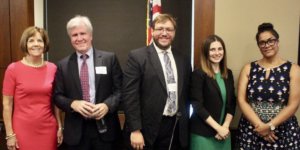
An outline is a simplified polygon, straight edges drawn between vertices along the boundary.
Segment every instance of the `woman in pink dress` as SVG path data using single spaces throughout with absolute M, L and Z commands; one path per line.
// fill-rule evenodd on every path
M 52 102 L 52 89 L 56 68 L 55 64 L 43 60 L 43 54 L 47 52 L 49 48 L 49 39 L 45 30 L 37 27 L 28 27 L 23 33 L 20 42 L 20 46 L 25 55 L 22 60 L 10 64 L 6 70 L 3 82 L 3 117 L 5 125 L 6 133 L 7 146 L 9 150 L 56 150 L 58 145 L 62 143 L 62 128 L 59 109 L 54 106 Z

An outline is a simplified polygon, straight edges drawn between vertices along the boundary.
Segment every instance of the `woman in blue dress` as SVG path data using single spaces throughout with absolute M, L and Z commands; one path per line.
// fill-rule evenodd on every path
M 292 150 L 300 150 L 300 129 L 296 118 L 294 115 L 299 105 L 300 97 L 300 90 L 299 86 L 300 80 L 300 71 L 299 66 L 281 58 L 278 53 L 279 49 L 279 35 L 271 23 L 263 23 L 258 27 L 258 31 L 256 37 L 257 44 L 263 57 L 263 58 L 245 65 L 240 74 L 238 86 L 238 103 L 243 114 L 239 124 L 237 138 L 236 146 L 238 149 L 249 150 L 285 149 Z

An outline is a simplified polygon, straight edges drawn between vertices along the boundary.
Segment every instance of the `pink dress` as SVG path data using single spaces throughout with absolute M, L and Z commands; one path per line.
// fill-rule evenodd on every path
M 3 84 L 3 95 L 14 96 L 14 103 L 13 117 L 12 121 L 13 129 L 16 134 L 20 150 L 57 150 L 57 122 L 54 115 L 53 106 L 51 98 L 52 94 L 52 88 L 56 71 L 56 66 L 52 63 L 48 62 L 45 66 L 37 68 L 32 67 L 24 65 L 21 61 L 19 61 L 9 65 L 5 73 Z

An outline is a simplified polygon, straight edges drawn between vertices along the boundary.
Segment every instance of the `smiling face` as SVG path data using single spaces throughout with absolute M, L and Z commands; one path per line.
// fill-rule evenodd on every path
M 209 55 L 208 57 L 210 62 L 214 64 L 219 64 L 222 60 L 224 56 L 224 50 L 222 45 L 219 41 L 215 41 L 211 43 L 210 46 L 209 52 L 208 55 Z
M 163 50 L 164 50 L 168 49 L 171 45 L 173 40 L 174 40 L 175 34 L 175 30 L 174 26 L 171 21 L 168 20 L 164 22 L 159 22 L 155 24 L 152 34 L 153 40 L 158 47 Z
M 32 56 L 39 57 L 43 55 L 45 49 L 45 45 L 42 37 L 40 33 L 38 32 L 37 31 L 34 35 L 34 36 L 29 37 L 27 41 L 27 51 L 28 55 Z
M 92 33 L 90 32 L 89 31 L 85 25 L 79 25 L 81 26 L 77 26 L 71 29 L 70 28 L 69 34 L 72 46 L 74 47 L 77 52 L 85 54 L 92 46 Z
M 267 31 L 264 32 L 262 32 L 259 36 L 258 44 L 260 49 L 260 51 L 263 56 L 263 57 L 268 58 L 276 56 L 279 50 L 278 38 L 277 40 L 276 38 L 271 32 Z

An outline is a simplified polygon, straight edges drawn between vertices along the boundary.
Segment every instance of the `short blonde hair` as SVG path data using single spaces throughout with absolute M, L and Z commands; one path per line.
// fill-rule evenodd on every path
M 27 28 L 23 31 L 20 41 L 20 46 L 21 50 L 25 53 L 28 53 L 27 43 L 29 38 L 32 37 L 38 33 L 40 34 L 43 40 L 44 44 L 44 53 L 48 52 L 49 50 L 49 38 L 46 30 L 43 29 L 38 27 L 32 26 L 31 26 Z

